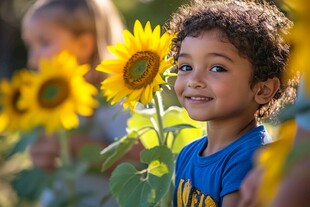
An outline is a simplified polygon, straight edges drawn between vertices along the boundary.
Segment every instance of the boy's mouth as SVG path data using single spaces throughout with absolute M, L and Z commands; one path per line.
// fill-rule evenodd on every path
M 186 98 L 191 100 L 198 101 L 209 101 L 213 99 L 213 98 L 208 97 L 204 97 L 192 96 L 186 96 Z

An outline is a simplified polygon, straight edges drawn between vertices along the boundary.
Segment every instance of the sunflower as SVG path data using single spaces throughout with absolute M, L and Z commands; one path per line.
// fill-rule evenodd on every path
M 97 89 L 85 80 L 83 76 L 88 71 L 89 67 L 88 65 L 78 65 L 77 61 L 75 57 L 66 52 L 63 52 L 49 60 L 45 59 L 40 61 L 39 70 L 40 70 L 33 82 L 32 87 L 28 90 L 23 92 L 23 100 L 22 104 L 28 107 L 32 115 L 32 121 L 36 124 L 44 126 L 47 132 L 50 133 L 62 128 L 67 129 L 71 129 L 79 125 L 78 115 L 87 116 L 92 115 L 94 109 L 98 104 L 93 96 L 97 93 Z
M 22 88 L 30 86 L 33 77 L 33 73 L 23 68 L 22 70 L 15 72 L 11 80 L 11 81 L 5 79 L 0 82 L 0 123 L 1 121 L 0 131 L 6 131 L 10 132 L 17 131 L 22 130 L 20 131 L 25 131 L 31 127 L 31 122 L 28 122 L 26 117 L 29 115 L 27 108 L 23 108 L 20 106 L 21 96 L 21 92 Z
M 134 27 L 134 35 L 127 30 L 125 30 L 123 35 L 126 44 L 118 43 L 114 46 L 108 47 L 109 51 L 116 56 L 116 59 L 104 60 L 97 68 L 97 70 L 109 74 L 110 76 L 102 82 L 101 89 L 104 90 L 104 94 L 111 103 L 114 104 L 124 98 L 124 109 L 129 107 L 132 111 L 138 101 L 143 104 L 146 104 L 152 101 L 154 92 L 161 90 L 161 85 L 165 83 L 163 76 L 165 71 L 172 65 L 172 61 L 168 60 L 165 58 L 169 50 L 169 45 L 173 36 L 166 33 L 160 36 L 160 27 L 158 24 L 152 32 L 151 23 L 147 22 L 144 29 L 140 21 L 136 20 Z

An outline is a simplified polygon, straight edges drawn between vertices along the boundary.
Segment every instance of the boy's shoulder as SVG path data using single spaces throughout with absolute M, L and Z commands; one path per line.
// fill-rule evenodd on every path
M 248 131 L 238 138 L 236 142 L 258 142 L 262 144 L 270 142 L 271 138 L 263 124 Z
M 251 153 L 264 145 L 271 142 L 271 140 L 270 136 L 267 131 L 263 125 L 262 125 L 250 130 L 240 137 L 235 141 L 228 146 L 226 148 L 230 149 L 227 151 L 237 152 L 237 154 Z
M 207 142 L 207 136 L 205 135 L 206 136 L 199 137 L 196 139 L 192 141 L 186 145 L 182 148 L 181 152 L 187 151 L 191 151 L 192 152 L 197 150 L 198 149 L 199 149 L 204 146 Z
M 235 141 L 224 148 L 226 152 L 235 151 L 250 151 L 254 149 L 258 148 L 263 145 L 271 142 L 271 139 L 268 133 L 263 125 L 259 125 L 261 126 L 255 127 L 256 128 L 250 130 L 236 140 Z M 184 147 L 183 148 L 180 153 L 184 155 L 189 153 L 192 154 L 198 153 L 204 148 L 205 148 L 208 143 L 208 135 L 195 139 Z
M 185 147 L 193 147 L 193 146 L 197 147 L 197 146 L 205 143 L 207 139 L 207 135 L 203 135 L 205 136 L 199 137 L 196 139 L 187 144 Z

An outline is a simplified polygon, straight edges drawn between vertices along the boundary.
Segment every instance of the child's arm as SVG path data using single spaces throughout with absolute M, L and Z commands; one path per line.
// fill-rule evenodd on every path
M 240 197 L 240 193 L 239 191 L 235 191 L 235 192 L 228 194 L 227 195 L 223 197 L 223 200 L 222 207 L 237 207 Z
M 49 172 L 53 172 L 57 166 L 57 162 L 56 162 L 60 155 L 60 146 L 58 138 L 54 135 L 41 135 L 30 147 L 29 152 L 31 160 L 34 166 L 42 169 Z M 88 136 L 84 135 L 75 134 L 75 135 L 71 137 L 69 145 L 70 149 L 70 153 L 73 158 L 78 158 L 80 150 L 87 145 L 91 144 L 95 144 L 101 148 L 105 148 L 108 144 L 102 141 L 96 140 Z M 139 152 L 143 150 L 143 145 L 139 142 L 134 145 L 132 149 L 117 162 L 117 164 L 125 161 L 129 162 L 134 161 L 139 161 Z M 93 162 L 91 167 L 95 167 L 98 171 L 100 173 L 101 162 Z M 111 168 L 108 172 L 109 173 L 113 172 Z
M 255 207 L 259 206 L 258 195 L 257 197 L 259 185 L 261 182 L 263 175 L 263 169 L 259 167 L 256 167 L 250 171 L 242 183 L 240 191 L 240 197 L 238 205 L 238 207 Z

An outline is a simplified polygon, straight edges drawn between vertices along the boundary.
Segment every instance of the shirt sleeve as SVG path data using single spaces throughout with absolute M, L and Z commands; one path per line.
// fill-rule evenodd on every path
M 237 153 L 233 154 L 227 163 L 227 164 L 223 170 L 222 185 L 222 189 L 220 195 L 222 199 L 224 196 L 240 189 L 240 186 L 243 180 L 249 171 L 252 169 L 253 165 L 253 154 L 256 148 L 254 149 L 247 149 Z

